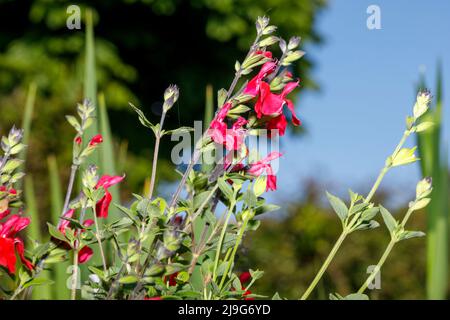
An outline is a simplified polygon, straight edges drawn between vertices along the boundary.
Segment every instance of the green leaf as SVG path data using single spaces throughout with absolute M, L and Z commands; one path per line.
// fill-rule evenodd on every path
M 344 202 L 342 200 L 326 191 L 326 193 L 327 197 L 333 209 L 336 213 L 342 222 L 344 222 L 348 214 L 348 209 Z
M 365 294 L 357 293 L 353 293 L 346 296 L 345 296 L 344 300 L 369 300 L 369 297 Z
M 53 281 L 48 279 L 42 278 L 35 278 L 30 281 L 29 281 L 23 285 L 23 287 L 24 289 L 29 287 L 34 286 L 50 285 L 54 283 Z
M 56 227 L 49 223 L 47 223 L 48 227 L 48 228 L 50 235 L 56 239 L 66 242 L 67 240 L 63 233 L 60 232 Z
M 395 230 L 397 229 L 398 225 L 397 221 L 394 218 L 390 212 L 382 206 L 380 204 L 380 211 L 385 224 L 389 231 L 391 235 L 393 235 Z
M 154 125 L 148 120 L 142 111 L 131 103 L 128 104 L 134 109 L 134 110 L 138 115 L 139 120 L 143 126 L 144 126 L 153 130 L 154 129 Z
M 369 220 L 371 221 L 363 221 L 359 224 L 358 224 L 356 228 L 354 228 L 355 232 L 357 230 L 366 230 L 373 229 L 379 227 L 379 223 L 378 222 L 374 220 Z
M 258 197 L 262 195 L 266 190 L 267 178 L 266 176 L 260 176 L 254 181 L 253 190 L 254 194 Z
M 191 132 L 195 130 L 191 127 L 189 127 L 183 126 L 185 127 L 180 127 L 176 129 L 172 130 L 168 130 L 164 132 L 165 135 L 169 134 L 170 135 L 178 135 Z
M 119 283 L 124 284 L 130 284 L 135 283 L 139 280 L 138 279 L 136 276 L 132 275 L 128 275 L 128 276 L 121 277 L 119 280 Z
M 219 188 L 226 198 L 230 201 L 234 200 L 234 196 L 233 191 L 230 185 L 223 179 L 225 178 L 219 178 L 218 181 Z
M 412 203 L 411 210 L 416 211 L 424 208 L 430 203 L 431 199 L 429 198 L 424 198 L 422 199 L 421 199 Z
M 420 237 L 424 237 L 426 234 L 424 232 L 418 231 L 403 231 L 398 237 L 398 239 L 399 241 L 408 239 L 413 238 Z
M 362 212 L 361 217 L 364 221 L 368 221 L 373 219 L 376 215 L 378 213 L 379 209 L 378 207 L 371 207 L 373 208 L 368 208 Z
M 280 207 L 276 205 L 272 204 L 264 204 L 255 208 L 255 215 L 258 215 L 273 211 L 280 209 Z
M 10 173 L 19 167 L 24 161 L 20 159 L 15 158 L 7 161 L 5 165 L 2 169 L 2 173 Z

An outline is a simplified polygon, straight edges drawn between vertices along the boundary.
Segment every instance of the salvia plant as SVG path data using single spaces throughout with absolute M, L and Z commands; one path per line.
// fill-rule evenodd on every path
M 138 107 L 131 105 L 141 123 L 155 139 L 148 193 L 133 195 L 133 201 L 127 205 L 118 204 L 108 189 L 126 179 L 126 175 L 100 175 L 101 168 L 90 162 L 104 138 L 92 129 L 96 107 L 87 99 L 77 105 L 76 114 L 67 116 L 67 120 L 74 129 L 73 148 L 68 184 L 58 223 L 48 223 L 49 242 L 31 239 L 25 252 L 23 239 L 17 234 L 32 222 L 24 214 L 20 190 L 14 189 L 24 174 L 19 169 L 22 161 L 15 156 L 26 147 L 22 142 L 23 131 L 13 128 L 1 141 L 3 155 L 0 159 L 0 275 L 8 286 L 1 288 L 1 296 L 11 299 L 27 298 L 38 285 L 51 285 L 51 281 L 44 276 L 52 264 L 70 261 L 71 274 L 66 283 L 73 299 L 135 299 L 139 300 L 182 299 L 251 299 L 262 297 L 252 292 L 251 287 L 264 273 L 258 269 L 239 272 L 236 267 L 237 254 L 245 234 L 258 228 L 258 216 L 279 207 L 266 203 L 263 194 L 277 188 L 277 179 L 273 161 L 283 155 L 277 151 L 260 154 L 249 146 L 248 137 L 283 137 L 289 120 L 295 125 L 300 125 L 291 100 L 287 96 L 300 85 L 289 70 L 289 66 L 305 54 L 299 49 L 300 38 L 294 37 L 286 41 L 274 35 L 276 27 L 269 24 L 269 18 L 259 17 L 256 23 L 256 37 L 244 59 L 235 63 L 234 77 L 228 89 L 220 89 L 217 94 L 217 111 L 201 137 L 196 142 L 188 164 L 180 173 L 181 178 L 172 196 L 168 199 L 155 195 L 155 187 L 160 144 L 166 136 L 189 133 L 192 128 L 165 129 L 165 118 L 180 97 L 178 86 L 172 85 L 164 91 L 162 113 L 159 123 L 152 123 Z M 330 295 L 331 299 L 366 298 L 364 292 L 383 265 L 394 246 L 400 241 L 424 235 L 421 231 L 406 231 L 406 224 L 412 213 L 426 206 L 431 192 L 431 180 L 427 178 L 418 183 L 416 196 L 402 220 L 398 221 L 380 204 L 374 203 L 373 197 L 389 169 L 417 161 L 414 148 L 402 147 L 411 134 L 426 130 L 433 123 L 416 121 L 427 111 L 431 97 L 429 92 L 419 92 L 412 116 L 407 118 L 405 131 L 399 144 L 387 159 L 373 187 L 366 196 L 351 191 L 348 205 L 336 196 L 327 193 L 330 204 L 342 222 L 342 232 L 331 252 L 301 299 L 309 297 L 344 241 L 352 232 L 377 228 L 376 216 L 380 212 L 391 239 L 373 271 L 357 292 L 345 297 L 338 294 Z M 123 216 L 114 221 L 106 220 L 112 205 L 120 210 Z M 205 159 L 212 153 L 217 161 L 212 165 L 197 166 L 199 159 Z M 278 44 L 282 55 L 276 60 L 269 48 Z M 284 112 L 285 106 L 290 114 L 287 118 Z

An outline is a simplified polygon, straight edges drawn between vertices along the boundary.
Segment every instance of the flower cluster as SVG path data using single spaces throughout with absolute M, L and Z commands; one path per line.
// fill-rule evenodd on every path
M 236 70 L 238 76 L 250 73 L 255 66 L 262 65 L 256 75 L 248 81 L 238 93 L 231 97 L 227 93 L 224 103 L 219 109 L 209 127 L 207 134 L 212 140 L 220 146 L 224 146 L 227 151 L 231 151 L 224 159 L 225 169 L 229 168 L 232 172 L 243 170 L 250 175 L 258 177 L 265 173 L 267 177 L 267 183 L 266 190 L 276 190 L 276 177 L 269 162 L 281 156 L 280 152 L 272 152 L 264 158 L 253 163 L 249 162 L 249 166 L 244 166 L 243 162 L 249 153 L 244 140 L 253 129 L 266 129 L 268 138 L 274 135 L 284 136 L 288 122 L 284 112 L 285 105 L 290 112 L 293 125 L 298 127 L 301 123 L 296 114 L 293 103 L 287 96 L 298 86 L 300 81 L 293 78 L 292 74 L 286 69 L 277 74 L 281 66 L 287 66 L 291 62 L 301 57 L 296 51 L 292 51 L 299 43 L 299 38 L 293 37 L 287 46 L 283 39 L 279 39 L 283 57 L 279 60 L 274 59 L 271 51 L 266 48 L 267 43 L 276 43 L 275 38 L 269 37 L 253 46 L 249 54 L 242 64 L 236 63 Z M 233 152 L 239 152 L 241 156 L 233 161 Z M 260 30 L 266 30 L 269 26 L 264 27 L 265 21 L 260 26 Z M 253 107 L 247 107 L 242 103 L 252 103 Z M 243 115 L 235 116 L 243 109 Z M 270 28 L 267 33 L 273 32 Z

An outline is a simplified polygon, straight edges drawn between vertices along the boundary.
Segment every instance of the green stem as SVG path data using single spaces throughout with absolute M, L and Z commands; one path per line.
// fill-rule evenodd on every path
M 157 132 L 156 136 L 155 147 L 153 156 L 152 169 L 150 185 L 148 197 L 149 200 L 153 199 L 152 198 L 154 189 L 156 174 L 157 164 L 159 151 L 159 147 L 161 138 L 161 131 L 163 126 L 166 113 L 167 112 L 163 111 L 160 121 L 159 131 Z
M 367 288 L 368 286 L 373 280 L 377 274 L 381 269 L 387 258 L 392 250 L 394 246 L 398 241 L 397 237 L 394 235 L 385 250 L 382 256 L 373 270 L 367 279 L 358 291 L 358 293 L 362 294 Z M 409 219 L 413 211 L 413 210 L 409 209 L 405 215 L 400 225 L 401 228 L 405 228 L 404 227 Z
M 22 291 L 23 290 L 22 285 L 19 285 L 15 290 L 13 294 L 10 298 L 10 300 L 15 300 L 16 298 Z
M 376 266 L 372 271 L 371 273 L 365 282 L 358 291 L 359 294 L 361 294 L 366 290 L 368 286 L 373 280 L 380 270 L 387 258 L 394 246 L 396 242 L 395 238 L 392 238 L 390 242 L 379 261 Z
M 73 260 L 73 270 L 71 288 L 71 300 L 76 300 L 76 293 L 78 281 L 78 249 L 74 249 Z
M 72 164 L 71 169 L 68 186 L 67 189 L 65 197 L 65 199 L 63 207 L 59 221 L 58 226 L 61 224 L 63 215 L 65 214 L 68 209 L 70 198 L 72 191 L 75 179 L 76 173 L 79 167 L 78 165 Z
M 235 244 L 230 258 L 226 269 L 222 277 L 221 281 L 219 285 L 219 291 L 221 290 L 225 282 L 225 280 L 229 272 L 234 261 L 235 256 L 238 248 L 242 240 L 243 236 L 244 233 L 248 223 L 248 219 L 245 219 L 239 231 L 238 237 Z M 223 260 L 227 262 L 227 259 Z
M 230 205 L 230 207 L 227 213 L 225 221 L 223 226 L 222 229 L 219 240 L 216 253 L 212 280 L 215 281 L 216 279 L 216 274 L 219 262 L 219 259 L 223 243 L 224 238 L 226 233 L 226 231 L 229 221 L 230 218 L 234 208 L 235 202 L 233 201 Z
M 326 270 L 333 259 L 338 250 L 348 234 L 346 230 L 343 230 L 343 231 L 333 247 L 330 253 L 323 264 L 319 271 L 310 285 L 303 295 L 302 294 L 301 300 L 306 300 L 317 284 L 320 280 Z
M 94 205 L 93 210 L 93 212 L 95 228 L 95 236 L 97 240 L 101 257 L 104 271 L 106 274 L 107 270 L 107 265 L 105 255 L 103 250 L 101 238 L 99 232 L 99 228 L 98 221 L 96 213 L 96 209 Z
M 218 184 L 216 184 L 210 191 L 210 192 L 206 198 L 202 203 L 200 206 L 194 213 L 191 217 L 188 216 L 185 226 L 183 230 L 185 232 L 186 232 L 191 224 L 192 226 L 194 222 L 197 217 L 201 214 L 203 210 L 206 206 L 211 198 L 217 190 L 218 188 Z

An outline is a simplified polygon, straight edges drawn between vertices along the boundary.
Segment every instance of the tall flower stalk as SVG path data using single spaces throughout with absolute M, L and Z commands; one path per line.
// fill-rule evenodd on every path
M 384 167 L 381 170 L 373 186 L 365 198 L 351 192 L 351 202 L 349 210 L 343 201 L 336 197 L 328 194 L 329 201 L 342 222 L 343 230 L 335 244 L 311 283 L 301 297 L 300 300 L 306 300 L 317 285 L 344 241 L 348 235 L 354 231 L 364 229 L 371 229 L 379 225 L 372 219 L 376 214 L 378 210 L 371 201 L 386 174 L 391 168 L 412 163 L 418 160 L 414 154 L 416 147 L 412 148 L 402 148 L 407 139 L 412 133 L 424 131 L 432 125 L 428 123 L 423 123 L 417 124 L 417 120 L 427 111 L 431 100 L 431 96 L 429 92 L 425 91 L 419 93 L 413 109 L 413 115 L 406 118 L 406 129 L 400 141 L 390 156 L 386 159 Z

